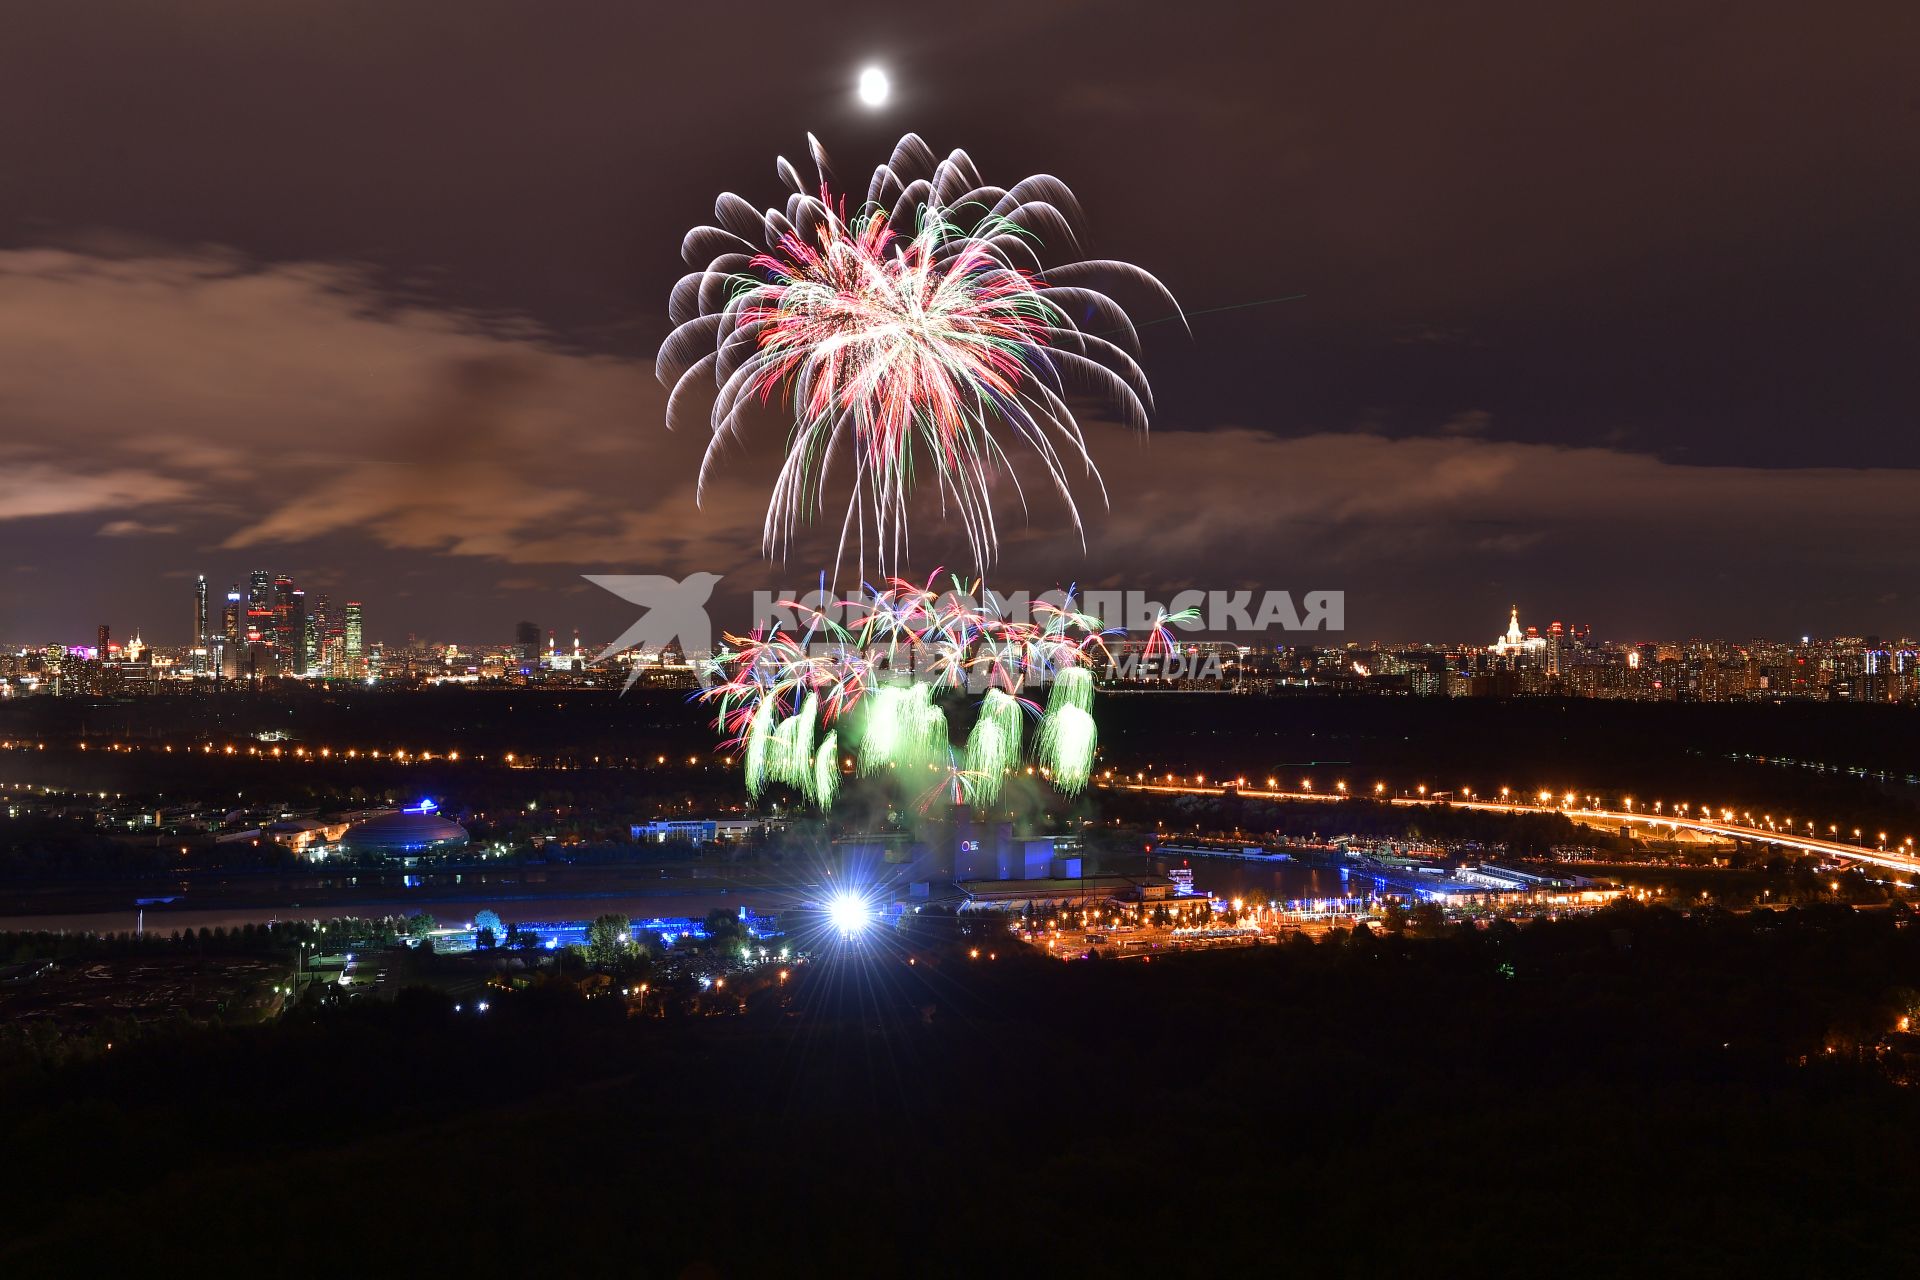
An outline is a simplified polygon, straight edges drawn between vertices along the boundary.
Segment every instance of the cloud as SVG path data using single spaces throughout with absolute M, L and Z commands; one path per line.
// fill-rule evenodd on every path
M 705 433 L 667 433 L 650 359 L 580 352 L 531 325 L 394 303 L 355 270 L 310 264 L 252 265 L 222 254 L 107 258 L 42 249 L 0 254 L 0 399 L 17 434 L 0 455 L 0 522 L 106 512 L 99 535 L 134 540 L 167 536 L 313 562 L 312 581 L 323 578 L 346 543 L 377 549 L 387 577 L 447 558 L 540 570 L 478 579 L 565 592 L 583 572 L 711 572 L 804 585 L 833 560 L 838 524 L 831 516 L 801 534 L 784 565 L 766 565 L 761 548 L 767 481 L 786 439 L 779 422 L 759 422 L 717 471 L 699 507 L 693 493 Z M 1425 438 L 1359 431 L 1284 437 L 1249 428 L 1136 435 L 1110 423 L 1088 422 L 1089 443 L 1115 507 L 1105 511 L 1090 479 L 1076 482 L 1087 546 L 1073 532 L 1063 504 L 1026 468 L 1026 516 L 1009 483 L 998 486 L 1003 557 L 994 578 L 1010 587 L 1093 581 L 1298 583 L 1302 572 L 1355 581 L 1503 581 L 1515 572 L 1576 573 L 1627 592 L 1636 566 L 1652 567 L 1665 585 L 1709 578 L 1760 591 L 1782 571 L 1839 563 L 1877 572 L 1898 567 L 1897 537 L 1920 500 L 1920 471 L 1690 466 L 1609 447 L 1576 448 L 1489 438 L 1487 413 L 1468 409 Z M 968 568 L 963 541 L 937 525 L 937 493 L 926 489 L 910 568 Z
M 171 534 L 179 532 L 179 526 L 174 524 L 152 523 L 129 519 L 123 519 L 108 522 L 96 531 L 96 536 L 105 537 L 123 537 L 154 536 Z
M 1831 468 L 1778 469 L 1681 465 L 1638 454 L 1447 436 L 1396 439 L 1376 434 L 1332 433 L 1285 439 L 1246 429 L 1158 434 L 1144 443 L 1115 427 L 1094 426 L 1089 436 L 1116 508 L 1089 513 L 1086 555 L 1074 540 L 1038 527 L 1018 531 L 1006 542 L 1008 564 L 1102 579 L 1125 574 L 1166 582 L 1282 579 L 1301 567 L 1378 582 L 1443 572 L 1450 581 L 1511 571 L 1517 565 L 1550 577 L 1558 567 L 1587 579 L 1640 576 L 1650 590 L 1666 591 L 1695 575 L 1729 569 L 1756 590 L 1778 591 L 1782 572 L 1845 560 L 1864 569 L 1896 567 L 1902 554 L 1886 530 L 1905 527 L 1920 496 L 1920 471 Z
M 495 353 L 441 368 L 421 410 L 398 423 L 382 443 L 388 456 L 374 461 L 353 461 L 290 502 L 228 535 L 222 546 L 239 548 L 319 538 L 345 531 L 365 532 L 390 547 L 509 558 L 516 544 L 539 527 L 592 505 L 588 493 L 555 480 L 547 484 L 529 483 L 528 449 L 539 446 L 519 437 L 518 418 L 540 398 L 548 371 L 522 354 Z
M 1454 436 L 1481 436 L 1486 434 L 1491 425 L 1492 416 L 1488 411 L 1475 409 L 1461 411 L 1452 415 L 1440 426 L 1440 434 Z
M 73 514 L 158 504 L 178 500 L 192 491 L 189 485 L 176 479 L 131 468 L 87 470 L 61 462 L 13 460 L 0 469 L 0 521 Z
M 645 467 L 649 435 L 658 439 L 663 399 L 647 362 L 571 350 L 533 325 L 395 303 L 350 267 L 305 263 L 256 265 L 223 253 L 109 257 L 42 248 L 0 253 L 0 398 L 19 440 L 0 480 L 0 519 L 194 502 L 192 514 L 219 545 L 235 548 L 295 543 L 350 531 L 389 547 L 511 559 L 521 543 L 604 531 L 611 510 L 658 501 L 683 488 L 681 471 Z

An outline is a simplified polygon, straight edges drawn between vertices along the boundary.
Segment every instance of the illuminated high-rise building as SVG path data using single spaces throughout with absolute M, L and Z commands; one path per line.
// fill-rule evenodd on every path
M 356 676 L 361 675 L 364 662 L 362 605 L 356 601 L 347 601 L 344 606 L 344 655 L 348 669 L 348 674 Z
M 308 624 L 305 591 L 294 587 L 291 592 L 291 602 L 288 619 L 283 635 L 286 654 L 286 670 L 297 676 L 304 676 L 308 671 Z
M 1506 632 L 1487 647 L 1486 652 L 1508 667 L 1522 663 L 1537 664 L 1543 660 L 1548 646 L 1548 638 L 1539 636 L 1536 629 L 1530 627 L 1523 633 L 1519 625 L 1516 606 L 1511 610 L 1509 626 Z
M 222 628 L 218 645 L 218 660 L 212 664 L 214 671 L 224 679 L 238 675 L 238 656 L 241 651 L 244 621 L 244 604 L 240 586 L 236 583 L 228 591 L 222 617 Z
M 274 650 L 279 670 L 283 673 L 293 672 L 297 669 L 293 660 L 302 623 L 296 615 L 296 591 L 292 579 L 287 574 L 277 574 L 274 578 L 271 604 L 272 620 L 263 640 Z
M 110 644 L 110 630 L 107 624 L 101 623 L 97 631 L 97 648 L 96 659 L 104 662 L 107 657 Z
M 332 623 L 330 598 L 326 594 L 315 595 L 308 613 L 304 636 L 306 669 L 309 674 L 328 675 L 334 674 L 327 669 L 324 652 L 329 628 Z
M 254 570 L 249 577 L 241 637 L 245 654 L 251 659 L 255 646 L 271 647 L 274 626 L 273 575 L 269 570 Z M 243 667 L 251 665 L 243 662 Z
M 268 570 L 254 570 L 249 575 L 246 599 L 246 615 L 251 616 L 258 612 L 270 615 L 272 606 L 272 591 L 273 575 Z
M 269 647 L 273 628 L 273 616 L 271 608 L 258 609 L 248 605 L 243 632 L 243 640 L 249 645 L 260 645 Z
M 204 574 L 200 574 L 197 579 L 192 630 L 192 673 L 197 676 L 204 676 L 208 670 L 208 595 L 207 582 Z

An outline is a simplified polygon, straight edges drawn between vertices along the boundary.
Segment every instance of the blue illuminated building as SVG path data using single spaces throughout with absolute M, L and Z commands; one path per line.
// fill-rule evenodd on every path
M 636 942 L 669 946 L 682 941 L 706 941 L 708 934 L 704 916 L 657 917 L 632 919 L 630 935 Z M 519 932 L 536 936 L 542 949 L 557 950 L 570 946 L 587 944 L 590 920 L 513 922 Z M 749 934 L 758 940 L 781 936 L 782 930 L 776 916 L 754 912 L 744 906 L 738 914 Z M 435 934 L 434 950 L 447 953 L 474 950 L 477 945 L 476 930 L 466 929 Z M 505 939 L 497 939 L 497 945 L 504 946 Z

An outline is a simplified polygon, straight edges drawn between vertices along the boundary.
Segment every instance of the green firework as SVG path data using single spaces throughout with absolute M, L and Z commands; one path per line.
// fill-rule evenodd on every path
M 965 769 L 973 778 L 973 796 L 978 802 L 990 804 L 998 797 L 1007 771 L 1019 763 L 1022 729 L 1020 704 L 1005 691 L 995 688 L 987 691 L 982 700 L 977 720 L 967 743 Z

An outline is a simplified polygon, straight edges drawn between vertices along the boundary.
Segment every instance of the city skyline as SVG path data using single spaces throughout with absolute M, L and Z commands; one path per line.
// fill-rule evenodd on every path
M 1579 615 L 1556 616 L 1547 621 L 1521 623 L 1522 605 L 1509 604 L 1509 630 L 1489 645 L 1478 639 L 1432 631 L 1422 634 L 1364 635 L 1351 628 L 1297 634 L 1277 627 L 1238 637 L 1238 643 L 1254 649 L 1429 648 L 1466 651 L 1513 643 L 1513 627 L 1530 639 L 1569 634 L 1613 647 L 1719 644 L 1738 646 L 1794 645 L 1876 647 L 1910 647 L 1920 643 L 1920 629 L 1912 633 L 1826 630 L 1774 635 L 1723 633 L 1648 635 L 1615 634 Z M 452 643 L 476 651 L 527 647 L 525 628 L 534 626 L 538 638 L 549 642 L 563 634 L 576 638 L 586 635 L 597 650 L 604 638 L 575 621 L 541 622 L 500 614 L 486 635 L 442 633 L 431 629 L 390 635 L 370 630 L 363 639 L 366 646 L 411 642 L 428 648 Z M 175 637 L 163 621 L 158 631 L 137 617 L 116 621 L 125 610 L 111 609 L 113 617 L 80 630 L 141 638 L 148 648 L 190 649 L 222 631 L 220 601 L 205 574 L 198 574 L 193 591 L 193 613 L 182 637 Z M 306 596 L 304 588 L 292 588 L 292 575 L 254 569 L 236 579 L 223 598 L 228 605 L 252 599 L 241 587 L 285 582 L 296 596 Z M 72 638 L 0 634 L 0 648 L 23 652 L 54 645 L 86 649 Z M 1176 625 L 1178 635 L 1199 642 L 1235 641 L 1236 635 Z M 331 597 L 323 592 L 314 597 L 315 607 L 300 616 L 326 621 Z M 363 603 L 352 599 L 343 603 L 358 624 Z M 747 622 L 734 623 L 722 617 L 723 629 L 744 630 Z M 609 626 L 606 639 L 625 625 L 617 621 Z M 344 636 L 344 626 L 333 631 Z
M 1521 624 L 1519 604 L 1513 604 L 1505 630 L 1487 642 L 1339 640 L 1338 633 L 1282 633 L 1285 643 L 1252 634 L 1226 639 L 1184 632 L 1176 623 L 1142 632 L 1108 628 L 1090 658 L 1095 676 L 1106 686 L 1171 692 L 1219 690 L 1250 695 L 1305 691 L 1431 698 L 1547 697 L 1658 702 L 1816 701 L 1910 704 L 1920 700 L 1920 641 L 1874 636 L 1658 640 L 1608 638 L 1587 624 Z M 0 645 L 0 696 L 100 697 L 205 690 L 260 690 L 284 682 L 383 684 L 390 689 L 422 689 L 444 684 L 628 689 L 643 678 L 652 688 L 711 688 L 701 671 L 720 677 L 734 657 L 682 649 L 677 639 L 662 648 L 611 643 L 523 619 L 514 623 L 512 642 L 412 636 L 392 646 L 366 632 L 362 602 L 306 596 L 289 575 L 254 569 L 227 591 L 217 609 L 204 574 L 195 579 L 190 624 L 196 638 L 186 647 L 147 642 L 138 626 L 123 644 L 109 621 L 98 624 L 93 645 Z M 841 643 L 815 645 L 820 657 L 847 652 Z M 1019 617 L 990 611 L 979 618 Z

